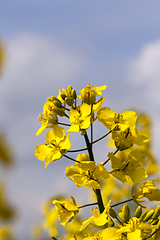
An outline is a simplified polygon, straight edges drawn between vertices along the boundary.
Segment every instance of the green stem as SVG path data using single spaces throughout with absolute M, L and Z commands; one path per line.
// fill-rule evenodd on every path
M 78 163 L 80 162 L 64 154 L 63 156 L 75 162 L 79 162 Z
M 110 159 L 109 157 L 103 164 L 103 167 Z M 118 149 L 112 154 L 114 155 L 120 150 Z
M 99 203 L 96 202 L 94 203 L 86 204 L 79 207 L 78 206 L 79 209 L 82 208 L 89 206 L 95 205 Z
M 117 218 L 119 217 L 116 218 L 119 223 L 123 226 L 124 226 L 122 222 Z M 126 235 L 125 234 L 125 236 L 126 236 Z
M 99 209 L 99 210 L 101 214 L 104 210 L 104 206 L 102 198 L 100 189 L 93 189 L 94 193 L 95 191 L 96 196 Z M 88 151 L 90 159 L 90 161 L 94 161 L 94 157 L 92 149 L 92 145 L 89 140 L 88 137 L 87 133 L 85 133 L 84 136 Z
M 100 213 L 102 213 L 104 210 L 105 209 L 104 206 L 101 193 L 100 189 L 94 189 L 95 195 L 96 193 L 97 201 Z
M 101 140 L 107 136 L 112 132 L 110 130 L 109 132 L 100 138 L 92 142 L 92 144 L 93 144 Z
M 68 118 L 70 117 L 65 113 L 65 115 L 64 116 Z
M 67 124 L 59 122 L 58 123 L 58 124 L 66 126 L 71 126 L 71 124 Z
M 91 123 L 91 146 L 92 148 L 93 136 L 93 123 Z
M 91 124 L 91 146 L 92 148 L 93 136 L 93 121 Z M 92 116 L 92 112 L 93 112 L 94 115 L 94 112 L 92 110 L 93 110 L 93 104 L 91 104 L 91 116 Z
M 118 203 L 110 206 L 111 207 L 115 207 L 124 203 L 129 202 L 133 200 L 133 198 L 126 200 Z
M 87 148 L 81 148 L 83 149 L 71 150 L 67 150 L 67 152 L 78 152 L 87 150 Z
M 64 106 L 65 110 L 70 111 L 70 109 L 69 109 L 65 107 Z
M 85 132 L 84 136 L 87 147 L 88 153 L 89 153 L 90 161 L 94 161 L 93 151 L 92 150 L 92 146 L 88 138 L 87 132 L 86 134 Z

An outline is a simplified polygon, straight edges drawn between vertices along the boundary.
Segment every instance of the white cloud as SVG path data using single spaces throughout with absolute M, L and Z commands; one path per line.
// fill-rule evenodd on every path
M 6 43 L 7 56 L 6 65 L 3 75 L 3 81 L 7 86 L 6 92 L 11 94 L 15 94 L 19 96 L 28 96 L 32 94 L 44 92 L 47 88 L 52 87 L 58 82 L 59 85 L 73 78 L 80 70 L 82 66 L 82 61 L 81 57 L 76 55 L 70 46 L 70 48 L 63 45 L 56 40 L 46 39 L 42 38 L 38 36 L 33 36 L 30 34 L 22 34 L 10 40 Z
M 82 59 L 81 53 L 78 53 L 78 49 L 74 51 L 71 46 L 67 46 L 62 44 L 56 40 L 52 39 L 47 39 L 37 36 L 29 34 L 21 34 L 5 42 L 6 56 L 6 64 L 3 70 L 0 85 L 0 97 L 1 121 L 5 122 L 5 127 L 11 130 L 9 134 L 15 146 L 17 152 L 24 155 L 31 147 L 35 145 L 33 137 L 40 126 L 36 118 L 41 111 L 46 98 L 52 95 L 58 96 L 58 88 L 65 88 L 68 84 L 72 82 L 82 69 L 85 63 L 84 59 Z
M 45 135 L 36 138 L 35 133 L 40 125 L 36 118 L 42 110 L 44 102 L 49 95 L 58 95 L 58 88 L 64 88 L 73 81 L 85 65 L 85 61 L 78 49 L 73 50 L 71 46 L 67 46 L 62 44 L 56 40 L 47 39 L 29 34 L 22 34 L 11 39 L 7 42 L 5 42 L 6 54 L 6 64 L 1 77 L 0 86 L 0 106 L 1 112 L 0 117 L 1 123 L 0 127 L 2 128 L 2 122 L 5 122 L 6 131 L 11 140 L 11 144 L 15 151 L 16 158 L 19 164 L 12 175 L 12 179 L 7 183 L 8 187 L 13 190 L 10 197 L 19 208 L 20 214 L 16 227 L 20 239 L 24 236 L 28 236 L 32 222 L 36 220 L 37 212 L 40 211 L 40 207 L 42 200 L 39 198 L 43 195 L 47 198 L 48 185 L 52 186 L 52 188 L 61 189 L 56 187 L 54 180 L 53 172 L 44 171 L 43 174 L 37 170 L 38 161 L 36 158 L 37 164 L 34 161 L 34 147 L 38 142 L 44 136 L 42 143 L 45 141 Z M 55 173 L 59 174 L 57 168 Z M 64 184 L 60 183 L 64 188 L 65 190 Z M 19 201 L 21 201 L 21 205 L 19 206 Z
M 135 87 L 138 93 L 135 95 L 138 100 L 138 101 L 141 106 L 141 99 L 143 99 L 143 104 L 148 114 L 150 114 L 151 118 L 153 122 L 153 150 L 158 160 L 159 160 L 159 143 L 160 129 L 159 125 L 160 121 L 160 113 L 159 109 L 160 105 L 160 40 L 155 42 L 145 45 L 139 53 L 136 58 L 132 60 L 129 64 L 129 69 L 128 73 L 127 80 L 129 80 L 133 87 Z
M 159 105 L 160 103 L 160 93 L 159 95 L 160 89 L 160 41 L 158 41 L 145 45 L 136 58 L 131 61 L 129 65 L 128 79 L 133 85 L 142 86 L 143 86 L 143 90 L 144 90 L 147 97 L 154 103 Z

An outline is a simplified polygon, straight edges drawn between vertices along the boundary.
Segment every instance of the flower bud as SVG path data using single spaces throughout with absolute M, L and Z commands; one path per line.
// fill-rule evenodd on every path
M 160 220 L 157 225 L 157 229 L 160 229 Z
M 71 96 L 72 87 L 69 85 L 67 87 L 68 95 Z
M 157 225 L 158 221 L 159 223 L 159 218 L 156 219 L 151 222 L 152 225 Z
M 148 211 L 149 210 L 145 210 L 141 215 L 139 219 L 139 222 L 143 221 L 143 220 L 146 215 Z
M 143 222 L 146 222 L 151 219 L 155 211 L 156 210 L 152 209 L 151 210 L 147 212 L 146 216 L 143 218 Z
M 130 210 L 127 204 L 126 203 L 123 207 L 121 212 L 119 212 L 119 215 L 123 222 L 127 223 L 129 221 L 130 217 Z
M 138 218 L 141 216 L 142 212 L 142 207 L 140 206 L 138 206 L 136 210 L 135 211 L 135 212 L 134 216 Z
M 72 106 L 73 104 L 73 99 L 69 97 L 68 96 L 65 100 L 65 102 L 68 106 Z
M 58 108 L 65 108 L 61 105 L 63 104 L 58 100 L 59 101 L 55 100 L 54 99 L 53 104 Z
M 155 210 L 155 212 L 152 217 L 153 220 L 155 220 L 159 217 L 160 213 L 160 205 L 158 205 Z
M 54 100 L 58 100 L 57 97 L 53 96 L 50 97 L 49 98 L 48 96 L 47 101 L 49 101 L 53 102 Z
M 60 117 L 65 116 L 65 112 L 63 111 L 66 109 L 62 108 L 61 109 L 59 108 L 55 109 L 54 108 L 54 112 L 56 113 L 56 115 L 62 116 Z
M 64 101 L 66 97 L 66 96 L 63 92 L 61 95 L 61 97 Z
M 117 213 L 111 208 L 109 208 L 109 215 L 114 218 L 117 218 Z
M 77 98 L 76 90 L 74 89 L 73 88 L 71 94 L 74 100 L 75 99 Z

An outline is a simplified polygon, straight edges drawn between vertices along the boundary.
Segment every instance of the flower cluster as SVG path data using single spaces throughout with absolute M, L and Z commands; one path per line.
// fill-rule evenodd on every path
M 79 91 L 81 95 L 77 95 L 76 90 L 69 85 L 66 89 L 59 90 L 58 97 L 52 96 L 48 98 L 43 107 L 43 112 L 39 115 L 38 120 L 42 121 L 42 125 L 37 132 L 37 136 L 44 130 L 50 128 L 46 135 L 46 143 L 35 146 L 35 154 L 38 159 L 45 162 L 45 168 L 52 162 L 64 157 L 68 160 L 74 161 L 74 165 L 68 166 L 65 171 L 66 176 L 78 187 L 93 189 L 95 202 L 79 206 L 74 198 L 70 196 L 71 200 L 67 199 L 56 199 L 51 202 L 55 205 L 55 209 L 49 210 L 45 213 L 46 218 L 45 227 L 49 227 L 53 240 L 58 236 L 58 228 L 55 228 L 56 216 L 57 216 L 63 227 L 73 226 L 63 238 L 57 238 L 60 240 L 64 239 L 105 240 L 131 240 L 160 239 L 160 205 L 153 209 L 143 211 L 144 206 L 141 205 L 145 198 L 150 201 L 160 201 L 160 191 L 155 185 L 153 179 L 146 180 L 158 170 L 157 165 L 151 150 L 149 140 L 150 136 L 148 120 L 144 115 L 138 116 L 135 111 L 125 111 L 122 113 L 116 113 L 108 107 L 102 107 L 105 97 L 102 96 L 102 90 L 106 89 L 106 85 L 99 87 L 94 87 L 89 83 L 87 87 Z M 94 144 L 109 136 L 115 151 L 106 152 L 108 159 L 104 161 L 100 160 L 96 161 L 93 149 Z M 79 132 L 85 143 L 84 149 L 71 149 L 70 135 Z M 105 134 L 97 139 L 93 140 L 93 129 L 95 120 L 103 124 Z M 80 210 L 88 206 L 97 205 L 91 212 L 92 216 L 83 221 L 79 214 Z M 75 159 L 70 154 L 77 152 L 80 152 Z M 130 202 L 130 206 L 125 203 Z M 90 232 L 85 232 L 87 228 Z M 64 118 L 63 123 L 60 119 Z M 119 205 L 123 208 L 118 209 Z M 127 200 L 123 199 L 128 196 Z M 122 201 L 116 202 L 121 199 Z

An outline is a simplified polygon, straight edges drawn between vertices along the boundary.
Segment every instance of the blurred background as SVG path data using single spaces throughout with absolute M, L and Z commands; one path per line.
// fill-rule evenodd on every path
M 142 110 L 150 115 L 153 123 L 153 149 L 158 160 L 159 157 L 160 127 L 160 4 L 159 0 L 151 1 L 116 1 L 104 0 L 98 1 L 92 0 L 82 1 L 69 0 L 65 1 L 59 0 L 28 0 L 24 1 L 16 0 L 2 0 L 0 10 L 0 39 L 3 52 L 3 57 L 0 81 L 0 132 L 7 140 L 6 147 L 8 153 L 14 160 L 11 168 L 1 167 L 0 172 L 2 180 L 5 184 L 7 198 L 13 207 L 16 214 L 15 219 L 12 225 L 17 240 L 24 240 L 31 239 L 31 231 L 33 224 L 42 220 L 41 207 L 44 201 L 53 195 L 65 192 L 69 197 L 74 191 L 81 192 L 69 180 L 64 182 L 65 176 L 64 172 L 68 162 L 62 159 L 51 164 L 45 169 L 44 162 L 39 161 L 34 155 L 35 144 L 45 143 L 45 132 L 36 138 L 36 132 L 41 125 L 37 118 L 48 96 L 58 96 L 58 89 L 66 88 L 69 84 L 78 91 L 86 86 L 90 82 L 95 86 L 108 85 L 107 89 L 102 93 L 106 98 L 105 105 L 111 108 L 117 113 L 130 108 Z M 59 179 L 59 173 L 64 174 Z

